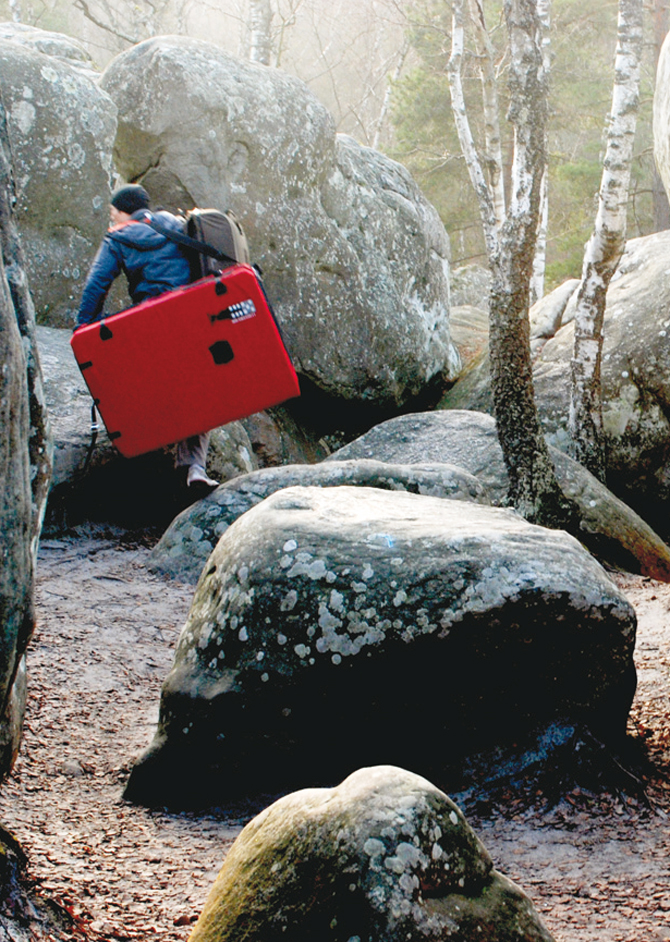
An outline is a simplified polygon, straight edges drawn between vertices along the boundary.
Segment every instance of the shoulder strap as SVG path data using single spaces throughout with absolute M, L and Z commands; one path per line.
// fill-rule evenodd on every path
M 226 261 L 232 264 L 239 264 L 236 260 L 225 254 L 207 243 L 194 239 L 187 235 L 165 227 L 155 221 L 154 217 L 147 215 L 141 221 L 170 240 L 174 242 L 221 261 Z

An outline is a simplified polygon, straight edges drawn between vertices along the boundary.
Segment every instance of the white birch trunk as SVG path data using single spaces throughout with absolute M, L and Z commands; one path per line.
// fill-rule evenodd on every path
M 548 192 L 548 171 L 545 166 L 542 183 L 540 217 L 530 290 L 530 307 L 544 296 L 544 289 L 546 266 L 546 251 L 549 207 Z
M 249 0 L 249 60 L 255 62 L 266 65 L 270 65 L 272 48 L 271 35 L 272 9 L 270 0 Z
M 448 70 L 448 75 L 453 116 L 461 148 L 478 203 L 489 261 L 497 255 L 499 250 L 499 230 L 493 194 L 488 183 L 479 158 L 467 115 L 461 77 L 461 73 L 464 43 L 464 0 L 454 0 L 452 19 L 452 44 Z
M 486 25 L 483 7 L 483 0 L 470 0 L 471 15 L 478 49 L 480 80 L 481 78 L 484 121 L 485 147 L 484 159 L 498 228 L 502 226 L 506 214 L 501 137 L 499 117 L 499 107 L 494 62 L 494 51 Z
M 597 214 L 594 231 L 586 247 L 575 316 L 575 334 L 572 364 L 572 382 L 569 425 L 576 457 L 596 476 L 604 481 L 606 464 L 602 421 L 601 366 L 604 316 L 607 290 L 625 247 L 628 195 L 639 98 L 640 64 L 643 36 L 643 0 L 619 0 L 618 38 L 612 103 Z
M 545 168 L 542 185 L 540 220 L 537 238 L 530 292 L 530 302 L 531 306 L 543 297 L 546 266 L 546 250 L 549 208 L 548 175 L 548 168 Z M 537 0 L 537 8 L 538 18 L 542 28 L 542 54 L 543 68 L 548 81 L 550 70 L 550 39 L 551 17 L 551 0 Z
M 406 37 L 400 50 L 397 62 L 393 72 L 392 78 L 387 83 L 382 104 L 375 128 L 372 144 L 373 149 L 379 149 L 383 129 L 390 107 L 393 90 L 400 78 L 410 47 L 410 42 L 408 37 Z

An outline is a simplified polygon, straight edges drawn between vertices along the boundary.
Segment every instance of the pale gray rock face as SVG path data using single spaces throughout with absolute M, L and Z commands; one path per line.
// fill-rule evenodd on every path
M 118 106 L 120 117 L 114 158 L 125 178 L 144 182 L 156 202 L 170 207 L 213 206 L 232 209 L 242 221 L 298 371 L 336 400 L 368 403 L 392 409 L 421 393 L 431 381 L 456 375 L 459 358 L 450 340 L 448 318 L 448 239 L 435 210 L 427 203 L 405 169 L 389 159 L 335 133 L 332 117 L 300 81 L 276 70 L 235 59 L 214 46 L 186 38 L 162 37 L 139 44 L 116 58 L 102 76 L 101 85 Z
M 470 369 L 476 365 L 482 356 L 488 352 L 489 329 L 487 310 L 467 305 L 456 306 L 452 304 L 450 311 L 450 327 L 452 339 L 459 353 L 462 367 L 459 377 L 459 384 Z
M 456 942 L 552 942 L 532 903 L 522 890 L 494 868 L 492 859 L 456 805 L 445 794 L 422 777 L 394 766 L 378 766 L 357 770 L 335 788 L 307 788 L 279 799 L 246 825 L 229 852 L 189 942 L 233 942 L 245 935 L 260 940 L 285 937 L 297 940 L 327 938 L 335 942 L 365 939 L 369 942 L 424 942 L 428 939 Z
M 277 492 L 239 518 L 224 534 L 205 567 L 162 694 L 159 725 L 153 745 L 133 769 L 125 796 L 153 805 L 220 799 L 226 794 L 274 791 L 303 782 L 329 783 L 351 768 L 389 760 L 443 781 L 476 748 L 516 742 L 553 722 L 582 722 L 606 738 L 622 734 L 634 687 L 635 615 L 629 603 L 592 557 L 570 535 L 530 525 L 512 511 L 406 493 L 345 486 L 332 488 L 296 487 Z
M 451 304 L 455 306 L 470 306 L 479 308 L 488 313 L 489 301 L 489 296 L 492 280 L 491 271 L 486 267 L 474 264 L 451 269 Z
M 485 413 L 457 409 L 398 416 L 379 425 L 326 459 L 332 461 L 366 458 L 405 464 L 446 461 L 462 468 L 478 478 L 495 504 L 504 504 L 509 487 L 508 478 L 493 418 Z M 670 549 L 648 524 L 606 488 L 580 464 L 555 448 L 550 448 L 558 480 L 568 496 L 578 503 L 583 518 L 580 541 L 600 559 L 633 572 L 638 572 L 670 582 Z
M 608 487 L 657 528 L 664 539 L 670 539 L 670 419 L 670 231 L 630 240 L 607 293 L 602 364 L 603 424 L 606 438 Z M 534 386 L 540 417 L 548 442 L 565 452 L 569 446 L 568 422 L 570 389 L 570 365 L 574 341 L 574 313 L 577 282 L 573 280 L 558 288 L 531 311 L 534 360 Z M 451 388 L 440 404 L 441 408 L 492 411 L 488 361 L 486 357 Z
M 309 486 L 330 487 L 346 485 L 379 488 L 384 490 L 403 491 L 444 498 L 489 503 L 485 490 L 475 476 L 446 464 L 403 466 L 362 459 L 313 465 L 293 465 L 264 469 L 237 478 L 221 486 L 207 498 L 186 509 L 172 522 L 151 554 L 151 569 L 182 581 L 196 583 L 209 556 L 221 536 L 238 517 L 276 491 L 293 486 Z
M 37 50 L 35 43 L 28 45 L 0 38 L 0 88 L 6 108 L 17 199 L 15 214 L 26 256 L 27 271 L 38 319 L 55 326 L 71 326 L 90 262 L 107 227 L 113 142 L 116 128 L 116 108 L 110 99 L 91 79 L 60 59 Z
M 44 30 L 23 23 L 7 22 L 0 22 L 0 39 L 14 42 L 40 53 L 59 59 L 67 65 L 91 77 L 97 74 L 94 64 L 84 45 L 71 37 L 60 33 Z

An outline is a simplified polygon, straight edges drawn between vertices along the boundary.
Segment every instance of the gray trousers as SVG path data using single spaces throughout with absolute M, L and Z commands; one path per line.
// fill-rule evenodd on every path
M 210 433 L 206 432 L 199 435 L 192 436 L 177 443 L 177 449 L 175 459 L 175 467 L 189 467 L 197 465 L 204 469 L 206 468 L 206 463 L 210 437 Z

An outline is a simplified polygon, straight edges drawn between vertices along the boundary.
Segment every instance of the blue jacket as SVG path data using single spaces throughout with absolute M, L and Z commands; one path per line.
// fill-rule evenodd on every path
M 141 221 L 148 211 L 143 209 L 133 214 L 129 222 L 110 230 L 105 237 L 93 263 L 85 284 L 77 319 L 77 327 L 101 319 L 106 295 L 115 279 L 123 270 L 128 282 L 128 289 L 133 305 L 188 283 L 191 279 L 190 265 L 180 246 L 174 243 Z M 152 214 L 160 225 L 183 233 L 183 225 L 177 217 L 165 211 L 160 211 Z

